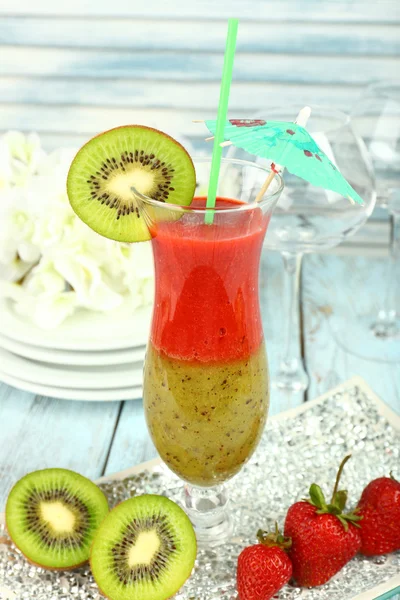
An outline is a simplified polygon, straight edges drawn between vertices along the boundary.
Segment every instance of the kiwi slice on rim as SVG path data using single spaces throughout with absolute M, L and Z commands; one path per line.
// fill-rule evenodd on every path
M 82 475 L 69 470 L 53 468 L 33 472 L 20 479 L 11 490 L 6 505 L 6 525 L 10 536 L 14 543 L 29 560 L 35 564 L 50 569 L 62 570 L 74 568 L 88 561 L 94 534 L 109 511 L 107 499 L 101 490 L 92 482 Z
M 183 510 L 175 503 L 163 496 L 151 495 L 145 495 L 132 498 L 122 503 L 110 512 L 98 530 L 93 543 L 90 561 L 93 575 L 102 593 L 111 600 L 165 600 L 175 594 L 189 577 L 193 568 L 197 551 L 196 537 L 191 522 Z
M 132 187 L 142 194 L 158 201 L 187 206 L 192 201 L 196 183 L 195 170 L 190 156 L 181 144 L 166 134 L 148 127 L 136 125 L 130 125 L 109 130 L 93 138 L 80 149 L 72 162 L 67 179 L 67 192 L 72 208 L 81 219 L 96 232 L 108 238 L 123 242 L 138 242 L 150 239 L 150 234 L 140 209 L 137 199 L 132 191 Z

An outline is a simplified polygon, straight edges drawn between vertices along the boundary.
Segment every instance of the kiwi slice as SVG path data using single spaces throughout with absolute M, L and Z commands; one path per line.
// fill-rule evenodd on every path
M 194 565 L 197 549 L 195 533 L 188 517 L 178 505 L 165 497 L 154 495 L 144 495 L 132 498 L 122 503 L 110 512 L 98 530 L 93 543 L 90 560 L 93 575 L 102 593 L 111 600 L 165 600 L 175 594 L 189 577 Z
M 192 160 L 182 145 L 169 136 L 155 129 L 137 125 L 129 125 L 116 128 L 105 132 L 87 142 L 79 151 L 72 162 L 67 179 L 67 192 L 72 208 L 81 219 L 96 232 L 108 238 L 123 242 L 138 242 L 150 239 L 150 234 L 136 198 L 132 191 L 132 187 L 142 194 L 158 201 L 187 206 L 192 201 L 196 183 L 195 171 Z
M 76 567 L 88 561 L 94 534 L 109 511 L 107 499 L 100 489 L 84 476 L 69 470 L 54 468 L 32 472 L 17 482 L 10 492 L 6 506 L 6 525 L 12 541 L 30 561 L 45 568 L 62 570 Z

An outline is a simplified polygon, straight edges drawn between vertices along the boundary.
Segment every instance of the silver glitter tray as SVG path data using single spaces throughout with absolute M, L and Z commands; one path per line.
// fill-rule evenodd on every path
M 400 417 L 394 414 L 371 390 L 360 378 L 354 378 L 321 397 L 298 408 L 271 418 L 256 454 L 230 486 L 232 512 L 236 526 L 236 537 L 220 548 L 199 551 L 196 567 L 191 578 L 176 596 L 174 600 L 237 600 L 235 573 L 237 557 L 243 547 L 254 542 L 257 528 L 272 528 L 276 520 L 282 526 L 288 506 L 305 495 L 311 482 L 316 481 L 325 489 L 330 490 L 340 461 L 349 451 L 354 456 L 346 466 L 342 483 L 350 492 L 350 503 L 354 506 L 364 486 L 371 480 L 393 471 L 398 473 L 400 453 Z M 82 568 L 73 572 L 53 573 L 30 565 L 13 546 L 0 519 L 0 600 L 98 600 L 102 598 L 88 568 Z M 275 598 L 280 600 L 386 600 L 400 592 L 400 551 L 389 556 L 373 558 L 357 557 L 329 582 L 320 588 L 308 589 L 285 586 Z M 153 461 L 98 482 L 113 505 L 136 494 L 149 493 L 164 494 L 179 502 L 183 487 L 176 477 L 158 461 Z

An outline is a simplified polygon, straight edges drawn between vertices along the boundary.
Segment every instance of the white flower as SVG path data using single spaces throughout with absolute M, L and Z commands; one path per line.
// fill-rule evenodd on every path
M 14 185 L 24 185 L 30 176 L 36 172 L 40 161 L 44 158 L 45 154 L 41 146 L 40 140 L 38 134 L 31 134 L 27 136 L 20 132 L 16 131 L 10 131 L 3 136 L 2 142 L 8 151 L 8 160 L 11 171 L 10 179 L 10 183 Z
M 3 139 L 0 139 L 0 193 L 4 190 L 9 188 L 12 175 L 11 161 L 11 157 L 8 146 Z
M 0 205 L 0 296 L 11 298 L 14 302 L 15 311 L 34 321 L 39 327 L 48 328 L 56 327 L 77 310 L 81 308 L 99 311 L 112 311 L 127 303 L 134 309 L 152 304 L 154 281 L 152 255 L 150 243 L 132 244 L 121 244 L 97 235 L 76 216 L 69 203 L 66 192 L 66 178 L 75 150 L 60 150 L 46 155 L 42 150 L 37 136 L 24 136 L 18 132 L 10 132 L 0 140 Z
M 18 314 L 33 321 L 35 324 L 44 329 L 51 329 L 56 327 L 60 324 L 69 316 L 73 313 L 78 305 L 75 293 L 71 291 L 60 291 L 61 286 L 63 290 L 65 285 L 56 274 L 49 273 L 30 273 L 22 285 L 8 282 L 0 282 L 0 295 L 8 298 L 14 301 L 14 310 Z

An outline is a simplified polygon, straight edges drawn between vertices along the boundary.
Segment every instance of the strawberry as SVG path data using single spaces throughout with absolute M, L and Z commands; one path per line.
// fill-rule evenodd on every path
M 239 554 L 237 569 L 237 587 L 240 600 L 268 600 L 274 596 L 278 590 L 289 581 L 292 575 L 292 566 L 285 550 L 290 547 L 291 541 L 280 534 L 276 525 L 276 532 L 268 534 L 259 530 L 257 535 L 260 543 L 246 548 Z
M 362 518 L 354 513 L 344 514 L 344 510 L 347 499 L 347 492 L 343 490 L 338 490 L 340 478 L 344 465 L 351 456 L 347 456 L 343 461 L 339 469 L 330 505 L 326 503 L 324 495 L 320 487 L 313 483 L 310 488 L 310 499 L 296 503 L 290 507 L 286 517 L 284 533 L 292 538 L 292 544 L 289 555 L 293 565 L 293 576 L 298 585 L 310 587 L 319 586 L 325 583 L 356 555 L 361 546 L 361 536 L 357 522 Z
M 400 482 L 396 481 L 391 474 L 391 477 L 382 477 L 370 482 L 364 490 L 358 505 L 358 514 L 363 517 L 361 525 L 361 536 L 362 542 L 361 553 L 367 556 L 374 555 L 383 555 L 400 549 Z

